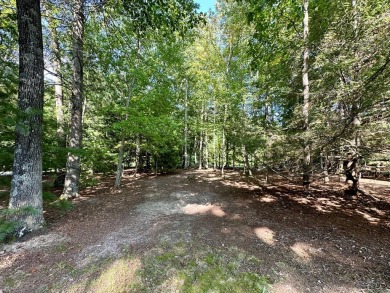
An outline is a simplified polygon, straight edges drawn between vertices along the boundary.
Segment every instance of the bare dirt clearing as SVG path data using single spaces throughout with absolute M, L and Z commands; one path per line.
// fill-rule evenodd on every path
M 343 184 L 315 185 L 310 193 L 305 193 L 300 186 L 286 182 L 274 180 L 271 185 L 240 176 L 235 172 L 229 172 L 225 180 L 221 180 L 219 173 L 211 171 L 189 171 L 170 175 L 158 176 L 124 177 L 122 190 L 111 190 L 112 182 L 108 180 L 97 188 L 86 190 L 81 198 L 75 200 L 75 208 L 64 216 L 47 212 L 48 231 L 44 234 L 0 248 L 0 288 L 5 292 L 104 292 L 103 282 L 112 275 L 121 276 L 114 268 L 131 267 L 132 271 L 115 282 L 138 283 L 138 287 L 122 287 L 123 291 L 164 292 L 183 292 L 189 281 L 165 264 L 168 262 L 184 268 L 187 275 L 203 264 L 199 255 L 206 258 L 211 254 L 217 255 L 215 262 L 224 266 L 235 261 L 234 272 L 253 273 L 265 277 L 270 286 L 266 290 L 273 292 L 390 292 L 390 186 L 386 184 L 380 185 L 375 182 L 363 182 L 361 186 L 375 198 L 362 197 L 345 198 L 340 191 Z M 191 281 L 196 289 L 188 292 L 203 292 L 202 287 L 195 287 L 202 276 L 196 275 Z M 158 275 L 158 270 L 164 271 L 164 275 Z

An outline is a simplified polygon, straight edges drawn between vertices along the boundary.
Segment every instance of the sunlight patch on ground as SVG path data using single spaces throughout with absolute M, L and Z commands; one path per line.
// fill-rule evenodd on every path
M 386 212 L 382 210 L 379 210 L 378 208 L 370 207 L 372 208 L 368 208 L 366 209 L 372 212 L 376 212 L 375 213 L 381 216 L 386 216 Z
M 356 209 L 356 213 L 361 215 L 362 216 L 368 221 L 372 224 L 379 224 L 380 220 L 381 219 L 376 218 L 365 212 L 364 212 L 357 210 Z
M 226 185 L 226 186 L 243 189 L 254 190 L 261 190 L 260 186 L 252 185 L 242 181 L 238 182 L 226 181 L 222 181 L 222 184 Z
M 206 175 L 208 176 L 205 178 L 204 179 L 208 181 L 219 181 L 221 180 L 221 176 L 216 174 L 217 173 L 211 173 Z
M 330 213 L 331 211 L 327 209 L 327 208 L 320 204 L 315 204 L 315 206 L 316 210 L 317 210 L 324 213 Z
M 266 227 L 258 227 L 260 228 L 255 228 L 254 231 L 256 235 L 260 240 L 269 245 L 273 246 L 277 240 L 273 237 L 275 237 L 275 232 L 270 229 Z
M 293 285 L 287 283 L 289 282 L 285 281 L 283 283 L 273 284 L 270 292 L 275 293 L 300 293 L 301 291 L 296 289 Z
M 15 262 L 21 258 L 21 255 L 19 254 L 13 254 L 9 255 L 5 255 L 7 256 L 1 255 L 0 262 L 0 270 L 8 268 L 12 266 Z
M 305 198 L 296 198 L 298 199 L 293 199 L 297 202 L 303 204 L 310 204 L 311 202 L 309 199 Z
M 309 262 L 311 259 L 311 252 L 310 254 L 311 247 L 307 244 L 300 242 L 298 242 L 294 244 L 294 245 L 290 247 L 293 252 L 302 260 L 305 262 Z
M 176 275 L 175 275 L 170 277 L 166 280 L 164 282 L 160 287 L 161 292 L 181 292 L 184 290 L 182 289 L 185 281 L 183 277 L 184 276 Z
M 211 214 L 218 217 L 222 217 L 226 215 L 226 213 L 222 210 L 220 206 L 207 204 L 202 205 L 198 204 L 187 204 L 186 206 L 182 208 L 182 211 L 186 214 L 190 215 L 201 214 L 199 215 Z
M 271 203 L 277 201 L 277 198 L 273 196 L 268 195 L 261 197 L 259 200 L 259 201 L 267 203 Z
M 230 220 L 242 220 L 243 218 L 241 214 L 236 213 L 230 216 Z
M 334 200 L 333 200 L 329 198 L 318 198 L 317 201 L 319 201 L 322 205 L 327 206 L 333 208 L 341 208 L 341 205 L 339 203 L 335 203 Z
M 141 264 L 140 260 L 136 259 L 118 259 L 113 262 L 108 268 L 103 271 L 97 279 L 93 281 L 88 291 L 97 293 L 114 292 L 128 292 L 134 285 L 138 283 L 137 270 L 141 268 Z

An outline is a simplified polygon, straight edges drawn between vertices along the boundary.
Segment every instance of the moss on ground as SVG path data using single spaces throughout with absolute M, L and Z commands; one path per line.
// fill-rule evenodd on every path
M 237 248 L 225 249 L 216 249 L 200 247 L 196 248 L 186 243 L 177 243 L 172 245 L 162 245 L 151 250 L 141 257 L 137 256 L 126 256 L 116 259 L 107 260 L 103 265 L 93 267 L 94 272 L 89 271 L 87 278 L 82 278 L 75 284 L 68 288 L 67 292 L 185 292 L 189 293 L 202 292 L 267 292 L 270 282 L 267 278 L 256 273 L 254 269 L 261 265 L 261 261 L 253 256 L 244 253 Z

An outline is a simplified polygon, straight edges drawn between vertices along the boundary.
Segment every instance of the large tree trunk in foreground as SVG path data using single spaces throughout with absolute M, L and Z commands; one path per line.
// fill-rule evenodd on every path
M 10 196 L 9 208 L 15 211 L 10 218 L 18 222 L 19 226 L 19 232 L 24 229 L 31 230 L 39 229 L 44 223 L 42 203 L 42 134 L 44 79 L 43 45 L 42 34 L 40 4 L 40 0 L 17 0 L 17 14 L 19 38 L 19 77 L 18 108 L 20 112 L 15 131 L 15 149 L 14 156 L 13 173 Z
M 309 129 L 309 107 L 310 103 L 309 96 L 309 79 L 308 75 L 309 67 L 309 47 L 308 43 L 309 29 L 309 17 L 308 10 L 309 0 L 304 0 L 304 6 L 303 4 L 304 11 L 304 15 L 303 26 L 304 30 L 303 35 L 304 40 L 303 63 L 302 72 L 303 94 L 303 107 L 302 112 L 304 121 L 303 131 L 307 133 Z M 310 184 L 310 165 L 311 161 L 310 152 L 310 145 L 305 136 L 304 140 L 303 159 L 303 184 L 305 188 L 309 188 Z
M 82 126 L 83 104 L 83 41 L 84 19 L 83 10 L 84 12 L 84 0 L 74 0 L 74 7 L 73 32 L 73 76 L 71 102 L 71 115 L 69 141 L 69 147 L 72 151 L 68 153 L 66 168 L 66 175 L 63 193 L 60 198 L 67 199 L 79 196 L 79 182 L 81 170 L 80 161 L 81 161 L 80 152 L 82 145 Z

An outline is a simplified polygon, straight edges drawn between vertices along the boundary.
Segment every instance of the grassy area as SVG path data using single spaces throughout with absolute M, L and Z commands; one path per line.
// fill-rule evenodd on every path
M 106 261 L 104 265 L 92 266 L 94 272 L 89 271 L 81 280 L 69 288 L 66 292 L 189 292 L 267 292 L 270 282 L 266 277 L 262 276 L 251 270 L 261 265 L 261 261 L 236 249 L 229 249 L 219 250 L 201 247 L 195 248 L 187 244 L 180 243 L 173 245 L 163 245 L 151 250 L 141 257 L 132 255 Z

